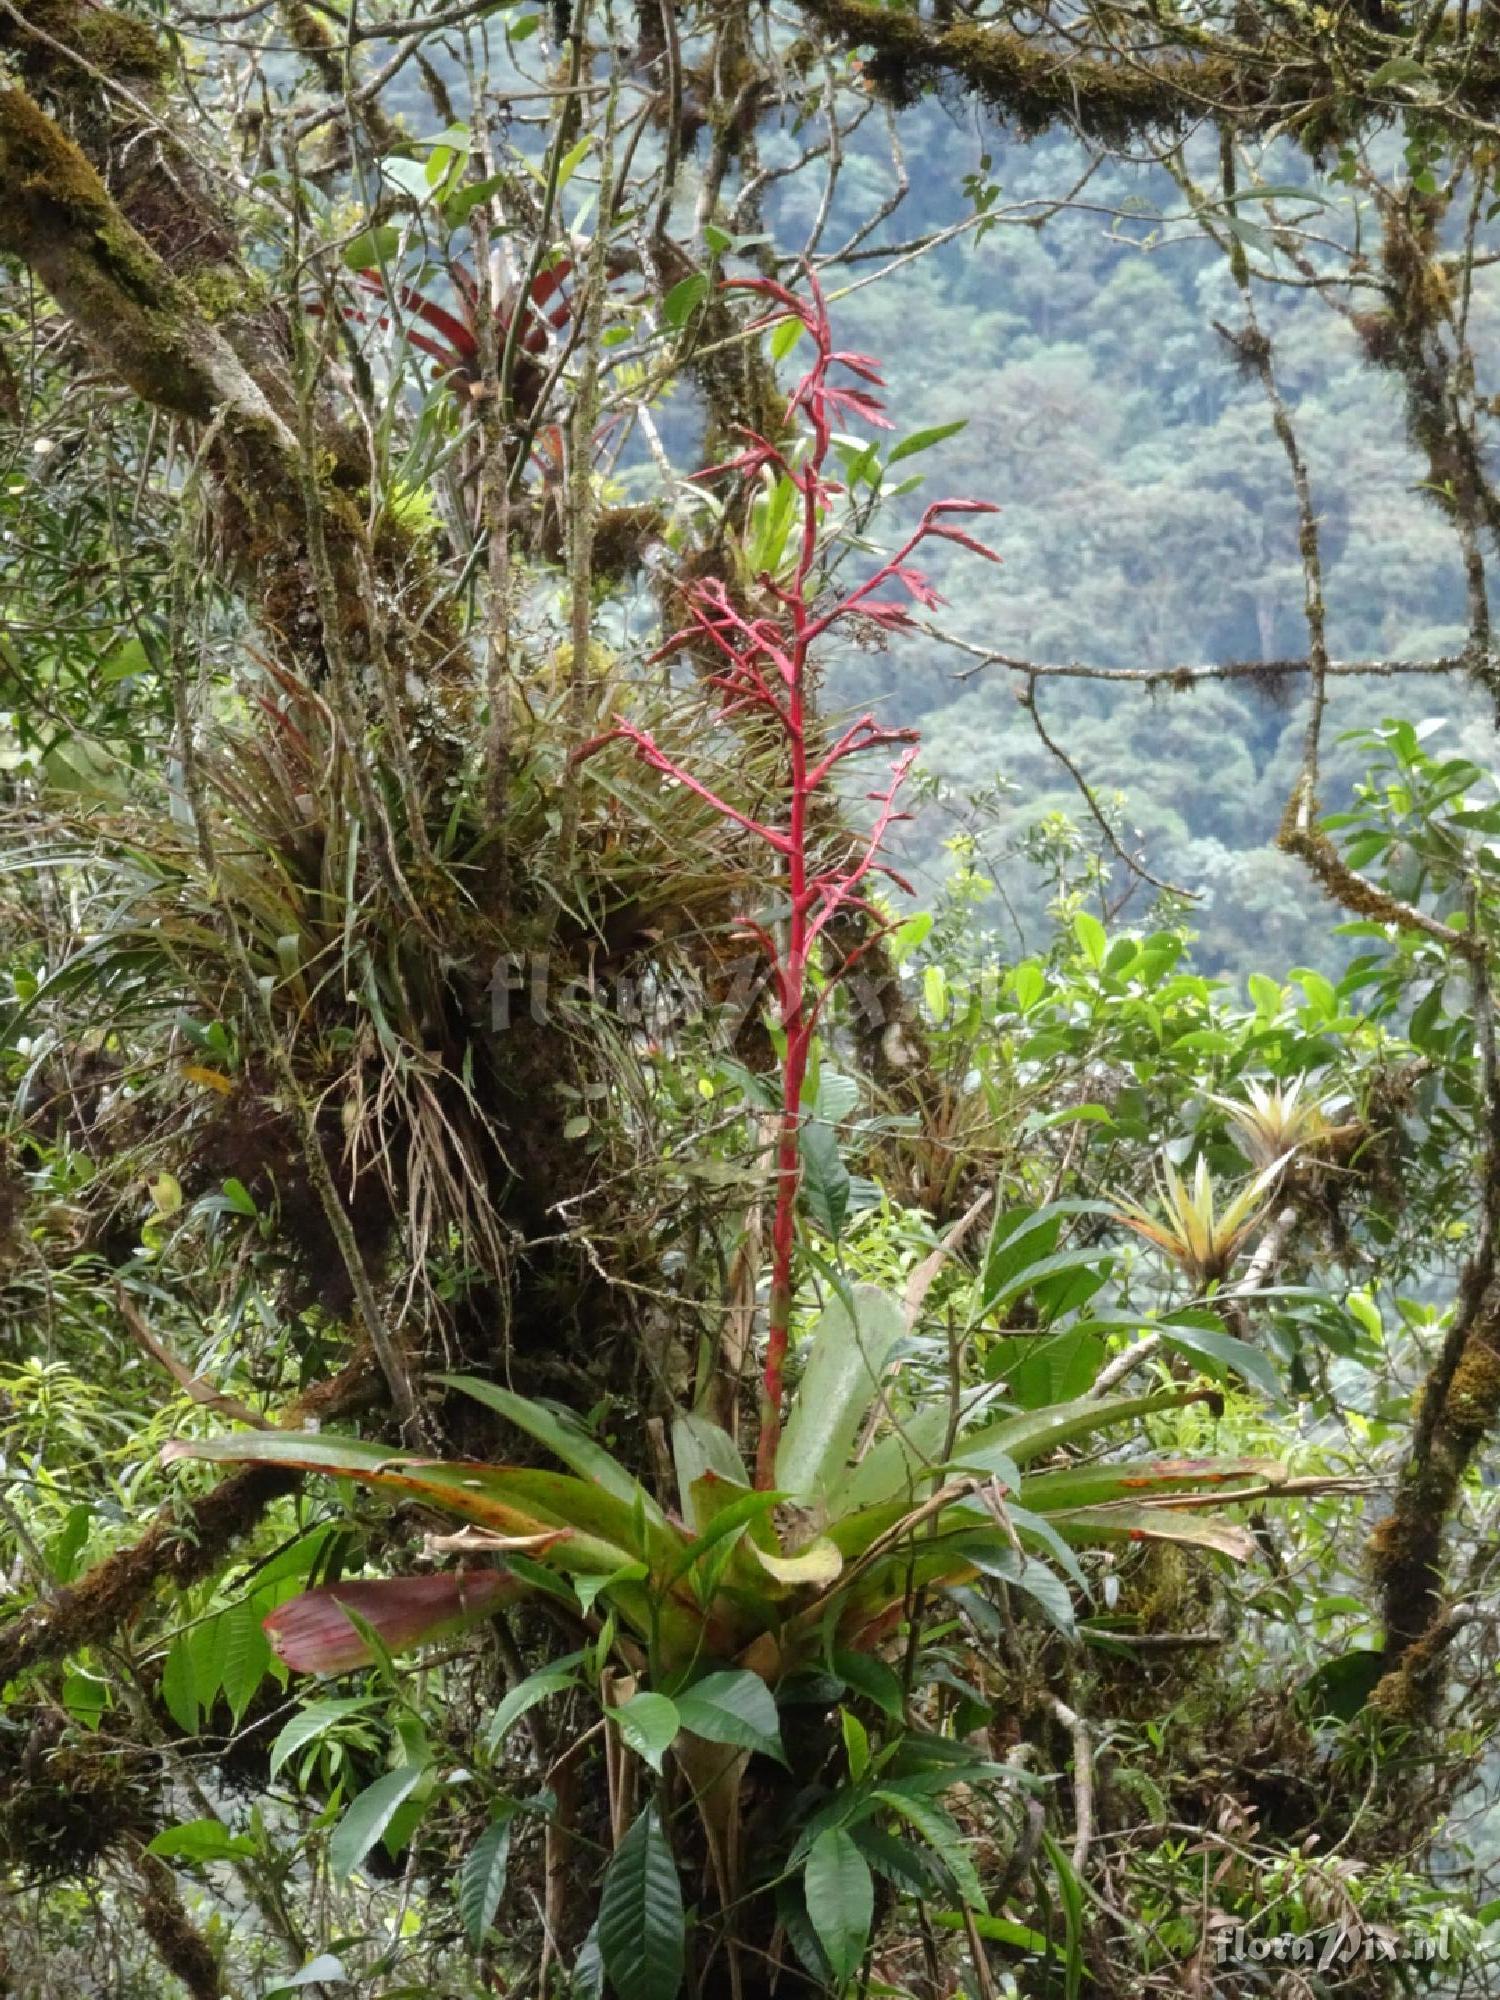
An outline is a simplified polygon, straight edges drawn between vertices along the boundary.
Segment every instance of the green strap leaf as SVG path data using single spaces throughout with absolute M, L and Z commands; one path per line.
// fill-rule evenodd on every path
M 873 1917 L 873 1883 L 869 1866 L 852 1837 L 840 1827 L 830 1827 L 818 1835 L 810 1849 L 805 1870 L 805 1891 L 809 1917 L 838 1984 L 846 1984 L 859 1969 L 869 1938 Z
M 648 1807 L 630 1828 L 610 1862 L 602 1888 L 598 1925 L 599 1946 L 606 1974 L 618 2000 L 675 2000 L 682 1982 L 685 1954 L 685 1922 L 680 1883 L 672 1853 L 654 1808 Z
M 1061 1446 L 1097 1432 L 1122 1427 L 1141 1417 L 1205 1399 L 1207 1391 L 1195 1385 L 1125 1396 L 1075 1399 L 1071 1402 L 1004 1418 L 964 1437 L 955 1451 L 955 1458 L 968 1463 L 974 1453 L 993 1448 L 1005 1451 L 1020 1468 Z
M 856 1437 L 876 1394 L 892 1352 L 905 1331 L 901 1303 L 875 1285 L 861 1284 L 853 1287 L 849 1303 L 836 1298 L 818 1318 L 807 1347 L 804 1371 L 777 1454 L 775 1473 L 776 1486 L 820 1504 L 829 1504 L 842 1481 Z
M 660 1508 L 640 1484 L 569 1410 L 530 1399 L 469 1374 L 443 1375 L 434 1378 L 486 1405 L 543 1445 L 580 1477 L 596 1481 L 605 1491 L 633 1506 L 642 1502 L 653 1524 L 661 1525 L 664 1519 Z

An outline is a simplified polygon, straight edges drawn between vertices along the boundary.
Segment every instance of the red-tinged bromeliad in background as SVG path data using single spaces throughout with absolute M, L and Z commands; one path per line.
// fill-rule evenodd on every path
M 466 266 L 454 260 L 446 266 L 457 299 L 454 309 L 440 304 L 415 287 L 390 283 L 378 269 L 364 269 L 357 274 L 360 287 L 398 305 L 425 327 L 404 326 L 404 339 L 440 364 L 441 377 L 456 394 L 472 396 L 480 386 L 480 323 L 488 304 L 487 289 Z M 523 316 L 514 338 L 515 352 L 511 382 L 512 405 L 519 416 L 530 416 L 547 380 L 541 362 L 552 334 L 566 327 L 573 307 L 562 291 L 573 269 L 572 261 L 562 258 L 534 277 L 522 305 L 516 286 L 502 291 L 492 310 L 497 355 L 503 355 L 519 310 Z M 368 317 L 351 306 L 346 316 L 362 322 Z M 376 322 L 384 328 L 391 322 L 383 316 Z

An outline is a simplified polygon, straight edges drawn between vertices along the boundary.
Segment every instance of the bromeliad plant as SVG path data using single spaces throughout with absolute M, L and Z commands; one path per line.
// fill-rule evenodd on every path
M 546 1587 L 549 1577 L 592 1578 L 587 1601 L 602 1597 L 619 1616 L 627 1665 L 669 1691 L 709 1662 L 749 1667 L 771 1688 L 833 1647 L 871 1653 L 890 1637 L 913 1583 L 941 1588 L 996 1574 L 1033 1594 L 1065 1626 L 1072 1616 L 1051 1563 L 1082 1584 L 1071 1548 L 1153 1538 L 1189 1543 L 1240 1559 L 1253 1553 L 1253 1539 L 1235 1523 L 1202 1511 L 1204 1493 L 1238 1503 L 1286 1488 L 1286 1470 L 1273 1460 L 1141 1460 L 1031 1469 L 1078 1440 L 1108 1437 L 1152 1414 L 1219 1395 L 1200 1383 L 983 1417 L 994 1392 L 980 1391 L 950 1453 L 944 1450 L 952 1414 L 943 1404 L 922 1409 L 860 1453 L 858 1441 L 879 1404 L 905 1328 L 901 1306 L 875 1286 L 857 1285 L 818 1317 L 767 1488 L 757 1488 L 728 1433 L 698 1413 L 680 1414 L 673 1426 L 677 1505 L 666 1508 L 568 1412 L 470 1376 L 441 1377 L 544 1445 L 570 1471 L 425 1459 L 352 1437 L 266 1431 L 171 1443 L 167 1458 L 262 1464 L 339 1476 L 432 1505 L 472 1525 L 462 1550 L 496 1555 L 506 1571 L 505 1600 Z M 278 1608 L 269 1629 L 288 1663 L 310 1671 L 339 1672 L 369 1657 L 339 1607 L 345 1600 L 392 1649 L 420 1642 L 458 1618 L 486 1616 L 503 1598 L 470 1571 L 451 1576 L 446 1596 L 432 1577 L 328 1587 Z M 297 1607 L 326 1608 L 326 1623 Z
M 530 414 L 545 380 L 540 364 L 552 335 L 567 326 L 572 310 L 562 291 L 574 265 L 563 257 L 531 278 L 529 288 L 509 288 L 491 305 L 486 275 L 472 273 L 461 261 L 451 259 L 446 268 L 456 296 L 452 309 L 417 287 L 392 281 L 378 268 L 363 268 L 356 274 L 360 288 L 398 305 L 422 326 L 407 324 L 401 329 L 403 340 L 438 363 L 440 376 L 455 393 L 471 396 L 480 389 L 481 325 L 486 312 L 491 315 L 498 355 L 513 349 L 512 397 L 519 414 Z M 352 307 L 344 309 L 347 318 L 364 323 L 367 315 Z M 384 329 L 390 321 L 382 315 L 377 322 Z
M 885 421 L 868 388 L 836 386 L 835 369 L 879 387 L 873 362 L 835 349 L 823 298 L 761 280 L 746 286 L 812 339 L 813 361 L 791 397 L 784 441 L 751 435 L 743 452 L 705 477 L 737 477 L 751 497 L 741 573 L 692 585 L 686 626 L 667 643 L 710 655 L 726 718 L 768 724 L 780 750 L 778 808 L 760 818 L 730 801 L 624 719 L 578 754 L 622 742 L 765 849 L 785 901 L 778 918 L 745 922 L 771 969 L 780 1061 L 774 1218 L 760 1430 L 752 1469 L 727 1431 L 696 1410 L 673 1423 L 676 1493 L 669 1502 L 652 1493 L 571 1414 L 472 1377 L 442 1377 L 545 1447 L 568 1470 L 427 1459 L 354 1438 L 264 1431 L 174 1444 L 170 1455 L 327 1473 L 439 1508 L 468 1525 L 435 1545 L 495 1565 L 456 1574 L 326 1585 L 277 1608 L 266 1626 L 287 1665 L 337 1673 L 473 1621 L 528 1593 L 567 1598 L 618 1737 L 657 1770 L 670 1749 L 700 1810 L 726 1927 L 749 1921 L 739 1870 L 740 1782 L 749 1753 L 782 1754 L 777 1702 L 795 1681 L 856 1688 L 905 1728 L 911 1693 L 884 1656 L 911 1638 L 914 1604 L 990 1577 L 1024 1594 L 1064 1632 L 1073 1627 L 1080 1547 L 1163 1539 L 1243 1560 L 1254 1542 L 1213 1507 L 1307 1487 L 1270 1459 L 1071 1459 L 1069 1447 L 1113 1445 L 1148 1418 L 1218 1394 L 1198 1384 L 1005 1408 L 1000 1383 L 899 1416 L 892 1374 L 908 1344 L 906 1308 L 876 1286 L 841 1284 L 810 1332 L 796 1394 L 786 1395 L 807 1082 L 820 1014 L 840 974 L 815 977 L 813 960 L 833 918 L 857 910 L 877 936 L 884 921 L 868 898 L 914 752 L 912 734 L 864 716 L 836 734 L 820 731 L 810 686 L 814 648 L 838 626 L 900 631 L 936 593 L 910 559 L 922 543 L 942 539 L 989 557 L 950 517 L 993 510 L 975 501 L 939 501 L 868 580 L 835 594 L 828 580 L 842 538 L 829 459 L 837 420 Z M 858 1774 L 836 1824 L 813 1817 L 776 1856 L 784 1873 L 806 1870 L 806 1914 L 835 1986 L 847 1984 L 870 1928 L 869 1862 L 859 1842 L 898 1793 L 879 1778 L 889 1744 Z M 601 1902 L 599 1941 L 607 1973 L 622 1996 L 676 1993 L 682 1937 L 661 1944 L 661 1979 L 634 1980 L 626 1963 L 642 1947 L 639 1917 L 614 1923 L 614 1885 L 654 1872 L 664 1908 L 678 1896 L 672 1856 L 650 1806 L 618 1840 Z M 851 758 L 879 749 L 897 752 L 864 839 L 825 860 L 817 842 L 820 803 Z M 513 1690 L 490 1725 L 495 1746 L 533 1700 L 575 1677 L 577 1662 Z M 1044 1231 L 1033 1264 L 1007 1238 L 1009 1292 L 1058 1266 Z M 830 1869 L 861 1919 L 824 1934 Z M 948 1771 L 909 1810 L 929 1839 Z M 948 1865 L 960 1899 L 983 1904 L 971 1870 Z
M 904 817 L 895 803 L 916 754 L 916 733 L 863 715 L 830 741 L 818 730 L 810 683 L 814 648 L 831 632 L 862 627 L 894 632 L 912 627 L 911 604 L 935 606 L 938 594 L 910 559 L 923 544 L 942 539 L 992 562 L 999 559 L 950 518 L 999 511 L 988 501 L 945 500 L 930 504 L 900 549 L 863 582 L 830 597 L 826 588 L 840 486 L 829 473 L 836 421 L 854 417 L 888 430 L 882 406 L 868 388 L 835 383 L 840 368 L 875 388 L 883 381 L 872 357 L 836 348 L 821 289 L 809 272 L 807 297 L 767 279 L 734 281 L 727 287 L 764 297 L 771 308 L 757 326 L 800 326 L 813 343 L 812 363 L 791 395 L 781 443 L 752 432 L 738 455 L 698 475 L 704 481 L 733 476 L 754 500 L 744 568 L 754 576 L 747 591 L 716 577 L 699 580 L 687 591 L 688 624 L 667 642 L 663 656 L 690 646 L 718 662 L 708 681 L 720 692 L 725 720 L 768 723 L 781 749 L 778 815 L 761 819 L 743 811 L 660 748 L 651 732 L 627 720 L 583 747 L 582 756 L 624 739 L 650 767 L 696 794 L 767 850 L 785 899 L 784 919 L 773 927 L 744 917 L 742 927 L 765 955 L 780 1033 L 781 1106 L 775 1149 L 776 1193 L 756 1487 L 772 1485 L 785 1399 L 785 1368 L 794 1293 L 793 1266 L 801 1158 L 802 1095 L 819 1015 L 852 962 L 849 958 L 817 993 L 809 976 L 820 940 L 841 912 L 862 912 L 878 935 L 883 921 L 866 897 L 873 877 L 900 879 L 881 857 L 891 826 Z M 814 853 L 818 803 L 846 762 L 864 753 L 899 748 L 884 788 L 871 793 L 874 821 L 862 843 L 821 866 Z M 879 595 L 894 584 L 904 596 Z
M 1023 1592 L 1065 1633 L 1073 1626 L 1079 1547 L 1162 1539 L 1241 1559 L 1254 1549 L 1248 1532 L 1213 1509 L 1306 1488 L 1272 1459 L 1061 1460 L 1065 1447 L 1115 1440 L 1150 1416 L 1217 1395 L 1199 1384 L 996 1413 L 994 1389 L 980 1390 L 964 1411 L 931 1404 L 876 1438 L 872 1413 L 892 1411 L 892 1371 L 906 1345 L 903 1306 L 875 1286 L 859 1285 L 827 1307 L 811 1332 L 803 1375 L 778 1443 L 771 1487 L 756 1487 L 729 1434 L 697 1413 L 680 1415 L 673 1428 L 676 1505 L 663 1505 L 569 1413 L 471 1377 L 443 1377 L 543 1445 L 570 1470 L 428 1460 L 354 1438 L 261 1431 L 170 1445 L 169 1457 L 271 1465 L 343 1477 L 445 1510 L 471 1528 L 438 1544 L 492 1557 L 498 1569 L 321 1586 L 279 1607 L 265 1622 L 282 1660 L 299 1669 L 333 1674 L 461 1627 L 528 1593 L 569 1597 L 585 1630 L 585 1654 L 535 1673 L 500 1704 L 487 1733 L 493 1750 L 533 1703 L 579 1680 L 585 1655 L 629 1691 L 605 1710 L 621 1741 L 659 1771 L 669 1750 L 691 1786 L 727 1924 L 743 1920 L 741 1780 L 751 1751 L 782 1759 L 778 1694 L 800 1676 L 856 1690 L 898 1722 L 867 1781 L 785 1842 L 777 1867 L 807 1875 L 806 1913 L 826 1958 L 863 1952 L 863 1938 L 823 1936 L 819 1878 L 835 1847 L 844 1873 L 868 1887 L 868 1843 L 878 1864 L 881 1815 L 908 1818 L 963 1902 L 986 1908 L 956 1828 L 935 1797 L 970 1768 L 934 1767 L 908 1799 L 896 1766 L 906 1694 L 886 1655 L 900 1646 L 913 1601 L 992 1578 Z M 647 1860 L 672 1885 L 674 1862 L 650 1806 L 621 1841 L 605 1885 L 599 1936 L 607 1971 L 640 1946 L 640 1924 L 610 1928 L 611 1884 Z M 681 1963 L 678 1939 L 654 1937 L 662 1964 Z M 672 1975 L 648 1990 L 675 1993 Z

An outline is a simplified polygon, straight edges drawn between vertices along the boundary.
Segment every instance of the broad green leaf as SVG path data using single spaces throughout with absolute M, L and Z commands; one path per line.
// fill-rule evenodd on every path
M 873 1655 L 846 1651 L 835 1651 L 832 1661 L 832 1670 L 852 1690 L 871 1702 L 891 1719 L 899 1722 L 904 1714 L 905 1695 L 901 1680 L 890 1666 Z
M 867 1821 L 851 1828 L 851 1833 L 876 1874 L 891 1882 L 902 1892 L 928 1899 L 938 1896 L 947 1901 L 951 1893 L 950 1878 L 927 1848 L 902 1840 Z M 962 1918 L 954 1913 L 956 1923 L 961 1924 Z
M 185 1734 L 193 1735 L 198 1727 L 200 1708 L 196 1685 L 193 1634 L 184 1631 L 173 1642 L 166 1657 L 161 1680 L 161 1696 L 169 1714 Z
M 406 1764 L 383 1774 L 354 1799 L 329 1838 L 329 1864 L 335 1878 L 345 1879 L 358 1868 L 372 1847 L 385 1834 L 399 1808 L 409 1799 L 425 1776 L 427 1767 L 423 1764 Z
M 773 1696 L 761 1677 L 747 1669 L 716 1671 L 676 1694 L 676 1707 L 683 1727 L 702 1739 L 761 1752 L 785 1764 L 779 1716 Z
M 950 1463 L 951 1470 L 963 1472 L 979 1472 L 997 1480 L 1004 1489 L 1013 1494 L 1021 1490 L 1022 1476 L 1012 1457 L 1000 1447 L 993 1444 L 986 1446 L 960 1440 Z
M 891 1354 L 905 1332 L 901 1304 L 874 1284 L 853 1286 L 850 1308 L 841 1298 L 831 1302 L 817 1320 L 808 1343 L 802 1376 L 778 1450 L 775 1472 L 777 1486 L 825 1507 L 835 1500 L 862 1422 L 876 1397 Z
M 1107 950 L 1107 935 L 1103 925 L 1087 911 L 1079 910 L 1073 915 L 1072 924 L 1074 934 L 1089 963 L 1096 969 L 1103 966 Z
M 1081 1593 L 1088 1595 L 1088 1583 L 1082 1567 L 1074 1551 L 1046 1518 L 1012 1499 L 1006 1502 L 1007 1520 L 1023 1543 L 1030 1542 L 1040 1545 Z
M 606 1974 L 618 2000 L 675 2000 L 681 1986 L 685 1956 L 685 1922 L 681 1888 L 672 1852 L 654 1808 L 649 1806 L 629 1829 L 608 1866 L 601 1893 L 598 1923 L 599 1947 Z
M 77 1503 L 69 1509 L 61 1530 L 48 1544 L 48 1558 L 53 1575 L 59 1584 L 71 1583 L 77 1573 L 80 1555 L 86 1546 L 94 1524 L 94 1510 L 82 1503 Z
M 226 1631 L 222 1687 L 235 1721 L 239 1722 L 272 1661 L 271 1648 L 262 1629 L 260 1611 L 248 1597 L 231 1606 L 225 1613 Z
M 1075 1323 L 1048 1338 L 1023 1343 L 1018 1340 L 1004 1343 L 1004 1358 L 997 1357 L 992 1366 L 1004 1379 L 1008 1398 L 1023 1408 L 1038 1409 L 1084 1395 L 1096 1377 L 1104 1358 L 1104 1340 L 1084 1324 Z
M 514 1808 L 506 1806 L 479 1837 L 462 1865 L 458 1883 L 458 1906 L 466 1937 L 473 1951 L 478 1952 L 490 1930 L 505 1887 Z
M 1076 1620 L 1071 1596 L 1066 1585 L 1047 1565 L 1030 1556 L 1020 1556 L 1003 1536 L 965 1537 L 961 1546 L 977 1569 L 993 1579 L 1002 1581 L 1032 1597 L 1059 1631 L 1070 1637 L 1076 1633 Z
M 667 293 L 662 305 L 663 318 L 670 327 L 677 329 L 684 327 L 692 314 L 706 296 L 710 288 L 710 279 L 706 273 L 694 273 L 675 284 Z
M 1021 1292 L 1050 1275 L 1104 1260 L 1108 1252 L 1102 1247 L 1055 1252 L 1064 1220 L 1081 1215 L 1113 1213 L 1106 1204 L 1079 1198 L 1060 1200 L 1035 1210 L 1013 1209 L 997 1214 L 988 1241 L 978 1289 L 980 1303 L 975 1317 L 981 1318 L 993 1312 Z M 1059 1253 L 1065 1262 L 1050 1261 Z
M 873 1918 L 873 1883 L 868 1864 L 848 1832 L 840 1827 L 826 1828 L 812 1843 L 805 1866 L 805 1887 L 808 1915 L 839 1986 L 846 1984 L 858 1970 L 868 1942 Z
M 63 1703 L 71 1717 L 85 1727 L 92 1729 L 97 1728 L 111 1699 L 108 1684 L 93 1674 L 83 1670 L 75 1670 L 65 1676 L 62 1691 Z
M 587 133 L 578 140 L 560 162 L 556 182 L 558 193 L 564 189 L 594 144 L 594 134 Z
M 348 243 L 342 253 L 342 260 L 347 267 L 354 270 L 363 270 L 382 267 L 396 257 L 401 243 L 401 229 L 392 225 L 383 225 L 363 232 Z
M 661 1773 L 664 1754 L 669 1749 L 681 1726 L 678 1707 L 668 1696 L 652 1692 L 641 1692 L 606 1712 L 628 1746 L 657 1772 Z
M 774 362 L 785 358 L 803 334 L 802 323 L 790 315 L 772 329 L 769 341 L 769 351 Z
M 432 191 L 423 164 L 397 156 L 387 156 L 380 163 L 382 173 L 391 183 L 419 204 L 425 203 Z
M 901 1781 L 877 1789 L 875 1798 L 896 1813 L 918 1832 L 939 1857 L 952 1876 L 962 1900 L 972 1908 L 981 1910 L 986 1907 L 984 1894 L 966 1844 L 957 1824 L 945 1812 Z
M 597 1921 L 591 1928 L 575 1960 L 566 2000 L 605 2000 L 605 1977 L 598 1939 Z
M 851 1783 L 859 1783 L 869 1766 L 871 1754 L 868 1731 L 852 1710 L 841 1707 L 839 1713 L 841 1731 Z
M 493 195 L 504 185 L 504 176 L 498 174 L 464 185 L 444 197 L 442 204 L 444 220 L 450 228 L 457 229 L 467 222 L 474 209 Z

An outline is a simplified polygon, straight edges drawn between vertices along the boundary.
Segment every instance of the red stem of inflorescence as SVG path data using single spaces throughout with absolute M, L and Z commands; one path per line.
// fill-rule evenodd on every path
M 787 582 L 764 574 L 757 582 L 778 608 L 773 616 L 751 616 L 735 605 L 721 579 L 702 580 L 688 594 L 690 622 L 662 651 L 707 641 L 723 661 L 714 679 L 729 715 L 760 711 L 776 722 L 785 747 L 783 823 L 759 821 L 723 799 L 659 747 L 650 733 L 624 720 L 578 753 L 586 756 L 614 739 L 629 741 L 648 765 L 675 779 L 772 851 L 785 884 L 787 913 L 781 940 L 751 926 L 767 948 L 783 1048 L 770 1292 L 756 1486 L 772 1487 L 785 1397 L 784 1374 L 792 1309 L 796 1216 L 801 1179 L 800 1106 L 818 1015 L 838 974 L 818 997 L 809 993 L 810 958 L 820 936 L 841 908 L 870 909 L 859 891 L 872 874 L 891 874 L 879 858 L 890 826 L 903 817 L 894 803 L 916 753 L 914 730 L 885 728 L 866 714 L 824 748 L 810 741 L 807 668 L 813 644 L 842 620 L 855 619 L 891 632 L 913 627 L 909 602 L 876 595 L 892 582 L 923 607 L 939 602 L 930 584 L 907 560 L 926 540 L 946 539 L 992 561 L 995 554 L 954 525 L 951 516 L 998 511 L 988 503 L 950 500 L 930 504 L 900 550 L 868 579 L 820 610 L 817 606 L 822 527 L 838 485 L 825 475 L 835 421 L 848 416 L 890 429 L 879 402 L 864 388 L 837 386 L 828 379 L 836 366 L 879 388 L 882 376 L 870 356 L 835 350 L 825 301 L 811 272 L 805 297 L 770 279 L 735 281 L 729 288 L 759 293 L 771 304 L 762 327 L 794 317 L 811 337 L 815 356 L 788 405 L 788 431 L 800 426 L 808 447 L 800 453 L 790 438 L 784 449 L 752 431 L 739 455 L 698 475 L 701 480 L 732 474 L 749 483 L 768 471 L 791 482 L 800 497 L 795 562 Z M 809 852 L 812 801 L 839 765 L 858 753 L 902 745 L 885 790 L 870 794 L 879 810 L 857 854 L 829 870 L 815 871 Z

